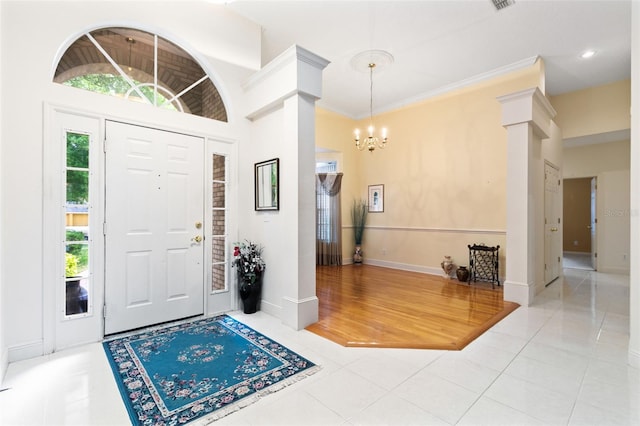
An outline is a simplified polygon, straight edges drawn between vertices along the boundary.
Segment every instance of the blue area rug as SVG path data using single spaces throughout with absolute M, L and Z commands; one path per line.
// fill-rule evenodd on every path
M 263 394 L 273 392 L 318 370 L 318 366 L 276 342 L 228 316 L 222 315 L 215 317 L 164 327 L 105 341 L 103 345 L 133 425 L 171 425 L 182 424 L 199 419 L 204 422 L 215 420 L 255 401 Z

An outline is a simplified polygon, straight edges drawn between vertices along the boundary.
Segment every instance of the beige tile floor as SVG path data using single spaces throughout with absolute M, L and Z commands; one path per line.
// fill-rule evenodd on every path
M 321 365 L 321 371 L 217 421 L 219 425 L 425 425 L 640 425 L 640 371 L 627 365 L 629 322 L 629 276 L 604 274 L 586 270 L 564 269 L 564 276 L 546 289 L 531 307 L 521 307 L 461 351 L 344 348 L 306 331 L 295 331 L 282 325 L 279 320 L 261 312 L 253 315 L 233 313 L 234 317 Z M 4 384 L 11 389 L 0 393 L 0 425 L 127 425 L 129 421 L 100 343 L 10 364 Z

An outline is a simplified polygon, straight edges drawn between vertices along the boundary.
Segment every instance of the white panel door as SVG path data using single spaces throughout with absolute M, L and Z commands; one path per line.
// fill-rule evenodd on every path
M 545 241 L 545 285 L 550 283 L 559 277 L 561 264 L 560 199 L 560 177 L 559 170 L 549 164 L 545 164 Z
M 196 137 L 110 121 L 106 125 L 105 272 L 105 334 L 109 334 L 196 315 L 203 313 L 204 275 L 204 256 L 201 225 L 204 212 L 203 139 Z

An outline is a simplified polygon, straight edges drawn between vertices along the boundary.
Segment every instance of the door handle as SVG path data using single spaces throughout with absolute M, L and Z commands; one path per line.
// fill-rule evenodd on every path
M 550 230 L 551 232 L 555 232 L 559 230 L 557 229 L 559 228 L 554 227 L 550 228 Z
M 199 235 L 195 236 L 195 237 L 190 240 L 192 241 L 196 241 L 194 242 L 199 243 L 203 241 L 203 237 Z

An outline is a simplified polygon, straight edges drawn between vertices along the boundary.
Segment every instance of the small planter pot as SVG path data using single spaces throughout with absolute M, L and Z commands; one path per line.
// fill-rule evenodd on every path
M 463 282 L 467 282 L 469 278 L 469 271 L 465 266 L 461 266 L 456 270 L 456 274 L 459 281 Z
M 239 295 L 242 300 L 243 304 L 243 312 L 246 314 L 252 314 L 256 312 L 259 308 L 259 303 L 261 298 L 262 278 L 262 274 L 259 274 L 256 279 L 254 283 L 246 282 L 241 282 L 239 289 Z
M 353 257 L 353 262 L 357 264 L 358 264 L 362 263 L 363 259 L 363 253 L 360 245 L 356 245 L 355 250 Z

